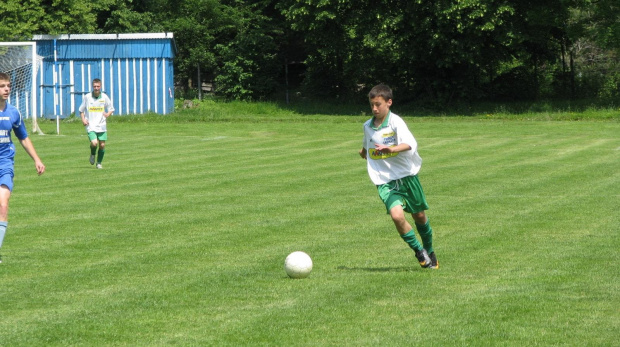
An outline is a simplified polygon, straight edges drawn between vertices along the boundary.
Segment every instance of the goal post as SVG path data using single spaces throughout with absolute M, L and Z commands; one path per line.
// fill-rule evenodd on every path
M 24 119 L 32 118 L 32 133 L 43 134 L 38 125 L 37 120 L 37 94 L 36 85 L 37 73 L 42 63 L 43 57 L 37 55 L 36 46 L 36 42 L 0 42 L 0 71 L 8 74 L 11 78 L 11 91 L 8 102 L 17 108 Z

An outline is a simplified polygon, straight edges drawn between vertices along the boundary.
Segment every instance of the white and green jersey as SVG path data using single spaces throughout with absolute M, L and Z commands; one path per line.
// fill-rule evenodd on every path
M 422 160 L 417 151 L 417 142 L 411 132 L 402 118 L 390 111 L 384 121 L 379 127 L 375 128 L 373 123 L 374 117 L 364 123 L 364 132 L 363 147 L 367 153 L 367 167 L 370 178 L 375 185 L 384 184 L 394 180 L 409 176 L 416 175 L 421 168 Z M 378 152 L 375 148 L 375 144 L 381 144 L 392 147 L 404 143 L 408 144 L 412 150 L 396 153 L 384 153 Z
M 105 93 L 100 93 L 99 98 L 94 98 L 90 92 L 84 95 L 82 103 L 79 108 L 79 112 L 85 112 L 85 118 L 88 120 L 89 124 L 86 128 L 87 132 L 97 132 L 99 133 L 107 131 L 106 118 L 102 115 L 106 111 L 114 111 L 114 108 L 110 99 Z

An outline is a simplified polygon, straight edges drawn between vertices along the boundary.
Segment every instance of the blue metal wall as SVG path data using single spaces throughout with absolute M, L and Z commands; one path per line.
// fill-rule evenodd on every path
M 37 80 L 39 101 L 38 109 L 44 117 L 51 118 L 59 117 L 64 119 L 73 113 L 79 115 L 78 109 L 81 103 L 83 95 L 91 91 L 92 80 L 98 78 L 102 80 L 102 89 L 111 99 L 115 108 L 115 115 L 139 114 L 151 112 L 167 114 L 174 110 L 174 81 L 173 60 L 175 53 L 174 39 L 171 33 L 150 34 L 57 35 L 38 35 L 33 38 L 37 43 L 37 53 L 44 58 Z

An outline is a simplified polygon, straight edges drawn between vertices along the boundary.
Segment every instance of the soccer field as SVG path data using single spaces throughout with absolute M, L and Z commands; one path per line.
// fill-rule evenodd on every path
M 54 124 L 42 124 L 47 135 L 30 135 L 48 171 L 38 178 L 28 155 L 18 146 L 15 185 L 0 267 L 0 346 L 228 346 L 251 345 L 294 346 L 612 346 L 618 344 L 620 320 L 619 198 L 620 194 L 620 124 L 616 121 L 537 121 L 430 118 L 405 118 L 418 141 L 423 163 L 420 178 L 428 199 L 440 270 L 421 269 L 410 250 L 397 234 L 366 173 L 365 162 L 359 157 L 364 117 L 302 117 L 298 119 L 195 122 L 111 122 L 102 171 L 88 164 L 88 140 L 80 123 L 63 123 L 61 136 L 53 135 Z M 299 249 L 311 255 L 315 266 L 308 279 L 288 279 L 282 266 L 286 255 Z

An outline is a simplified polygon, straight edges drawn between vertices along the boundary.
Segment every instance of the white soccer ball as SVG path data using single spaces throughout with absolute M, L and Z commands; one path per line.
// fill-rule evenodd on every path
M 285 260 L 284 267 L 287 274 L 290 278 L 295 278 L 295 279 L 308 277 L 312 270 L 313 264 L 312 260 L 309 255 L 301 251 L 297 251 L 288 255 Z

